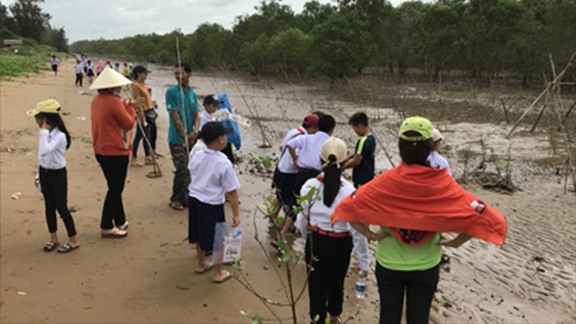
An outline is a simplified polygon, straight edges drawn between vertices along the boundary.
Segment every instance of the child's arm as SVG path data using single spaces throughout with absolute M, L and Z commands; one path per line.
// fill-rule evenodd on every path
M 298 166 L 298 155 L 296 153 L 295 149 L 288 145 L 287 148 L 292 158 L 295 165 Z
M 353 154 L 353 155 L 352 159 L 347 162 L 343 167 L 343 169 L 345 169 L 352 168 L 357 166 L 361 163 L 363 156 L 358 154 Z
M 233 190 L 233 191 L 228 192 L 228 198 L 231 205 L 232 210 L 233 214 L 232 227 L 235 227 L 239 225 L 240 221 L 239 215 L 238 194 L 237 190 Z

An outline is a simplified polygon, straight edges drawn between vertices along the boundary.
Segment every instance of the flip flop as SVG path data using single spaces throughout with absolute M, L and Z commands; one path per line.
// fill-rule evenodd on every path
M 56 251 L 59 253 L 68 253 L 79 248 L 80 246 L 81 245 L 71 246 L 70 244 L 66 243 L 63 245 L 62 246 L 63 250 L 59 249 Z
M 211 270 L 214 266 L 214 264 L 210 263 L 210 264 L 200 271 L 195 270 L 195 273 L 198 274 L 202 274 L 206 273 L 206 272 Z
M 46 243 L 43 248 L 45 252 L 50 252 L 55 250 L 60 244 L 58 242 L 50 241 Z
M 228 273 L 225 269 L 226 275 L 223 279 L 219 280 L 213 280 L 213 282 L 219 284 L 223 283 L 231 278 L 232 278 L 232 276 L 229 271 Z
M 112 231 L 108 232 L 101 232 L 101 237 L 106 238 L 122 238 L 127 236 L 127 231 L 123 231 L 115 227 L 114 227 Z
M 172 209 L 179 211 L 180 211 L 184 210 L 184 206 L 181 206 L 183 205 L 177 202 L 170 202 L 169 205 Z

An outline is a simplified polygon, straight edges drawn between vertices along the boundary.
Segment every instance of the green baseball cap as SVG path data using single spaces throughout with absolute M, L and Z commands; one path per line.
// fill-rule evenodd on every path
M 404 120 L 401 125 L 399 131 L 399 137 L 407 141 L 415 142 L 427 140 L 433 138 L 433 127 L 430 121 L 423 117 L 417 116 L 413 116 L 415 117 L 410 117 Z M 404 134 L 409 131 L 417 132 L 421 136 L 408 136 Z

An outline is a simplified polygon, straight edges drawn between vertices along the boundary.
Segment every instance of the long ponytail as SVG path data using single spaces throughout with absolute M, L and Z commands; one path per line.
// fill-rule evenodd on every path
M 70 149 L 69 148 L 71 144 L 71 137 L 68 131 L 60 114 L 56 113 L 41 113 L 36 117 L 45 117 L 48 124 L 53 127 L 57 127 L 59 130 L 65 134 L 67 142 L 66 149 Z
M 336 162 L 336 157 L 333 153 L 328 156 L 328 165 L 324 167 L 324 177 L 323 184 L 324 182 L 323 198 L 323 202 L 327 207 L 331 207 L 340 189 L 341 184 L 340 180 L 341 176 L 341 171 L 340 167 Z

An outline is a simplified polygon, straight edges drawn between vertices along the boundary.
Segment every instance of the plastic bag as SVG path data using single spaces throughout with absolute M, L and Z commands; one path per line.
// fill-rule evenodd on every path
M 241 255 L 242 233 L 243 224 L 242 222 L 236 227 L 232 227 L 231 223 L 223 222 L 216 223 L 214 242 L 212 254 L 212 264 L 232 263 L 239 260 Z

